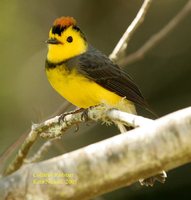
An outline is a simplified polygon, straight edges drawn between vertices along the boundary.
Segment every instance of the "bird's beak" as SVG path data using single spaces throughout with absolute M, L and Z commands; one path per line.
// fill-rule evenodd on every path
M 55 38 L 50 38 L 44 42 L 48 43 L 46 44 L 56 44 L 54 45 L 58 44 L 62 44 L 62 42 L 61 42 Z

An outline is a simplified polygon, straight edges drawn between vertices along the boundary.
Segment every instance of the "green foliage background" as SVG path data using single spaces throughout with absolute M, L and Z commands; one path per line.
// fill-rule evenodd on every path
M 47 117 L 55 111 L 64 101 L 51 87 L 46 79 L 44 71 L 44 64 L 46 56 L 46 46 L 44 42 L 47 38 L 49 29 L 54 19 L 60 16 L 72 16 L 76 18 L 80 27 L 85 33 L 90 43 L 108 55 L 109 55 L 123 33 L 135 16 L 142 3 L 142 0 L 104 0 L 91 1 L 87 0 L 54 0 L 12 1 L 0 0 L 0 17 L 1 21 L 0 32 L 0 142 L 0 154 L 6 150 L 18 137 L 26 132 L 30 127 L 32 122 L 39 122 Z M 157 114 L 161 116 L 179 109 L 190 106 L 191 100 L 191 26 L 190 24 L 191 18 L 190 14 L 182 23 L 153 49 L 147 53 L 145 57 L 140 61 L 125 67 L 140 87 L 144 95 Z M 190 189 L 191 183 L 191 172 L 190 165 L 186 165 L 169 173 L 169 177 L 165 185 L 157 185 L 153 188 L 143 188 L 136 184 L 130 187 L 119 190 L 103 196 L 103 199 L 115 200 L 126 199 L 186 199 L 186 197 L 191 195 Z M 153 34 L 158 32 L 161 28 L 169 22 L 184 5 L 188 1 L 184 0 L 161 0 L 153 2 L 144 22 L 132 38 L 127 53 L 133 52 L 143 45 Z M 76 133 L 72 130 L 69 134 L 64 136 L 62 140 L 49 151 L 48 156 L 49 157 L 76 149 L 117 134 L 117 130 L 114 127 L 96 126 L 92 123 L 87 126 L 81 126 L 80 130 Z

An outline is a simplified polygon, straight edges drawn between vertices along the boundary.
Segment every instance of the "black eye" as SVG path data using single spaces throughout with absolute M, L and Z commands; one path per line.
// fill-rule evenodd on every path
M 73 40 L 72 36 L 68 36 L 70 37 L 67 37 L 67 42 L 71 43 Z

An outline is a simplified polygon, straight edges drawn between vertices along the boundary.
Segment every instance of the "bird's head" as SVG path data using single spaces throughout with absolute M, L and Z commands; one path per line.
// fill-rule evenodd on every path
M 51 28 L 49 33 L 49 37 L 47 41 L 48 45 L 48 52 L 47 57 L 48 61 L 52 62 L 53 63 L 58 63 L 66 60 L 83 53 L 87 50 L 88 44 L 85 37 L 83 33 L 78 27 L 76 24 L 76 20 L 74 18 L 70 17 L 60 17 L 55 20 L 52 27 Z

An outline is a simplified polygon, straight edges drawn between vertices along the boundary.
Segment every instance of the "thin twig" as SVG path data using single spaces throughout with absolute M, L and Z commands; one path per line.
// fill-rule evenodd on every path
M 24 162 L 26 164 L 35 162 L 39 161 L 48 150 L 52 145 L 53 144 L 53 140 L 56 140 L 54 139 L 48 141 L 46 141 L 35 154 L 35 155 L 30 158 L 25 159 Z
M 151 37 L 142 47 L 135 52 L 120 60 L 119 60 L 118 64 L 121 65 L 127 65 L 136 62 L 144 57 L 144 55 L 154 47 L 163 39 L 175 28 L 177 27 L 182 20 L 186 18 L 189 13 L 190 15 L 191 9 L 191 1 L 189 1 L 179 12 L 167 25 L 165 25 L 163 29 L 162 29 Z
M 15 141 L 17 142 L 15 142 L 8 147 L 0 156 L 0 171 L 2 171 L 4 166 L 3 163 L 4 165 L 5 160 L 7 160 L 12 153 L 15 152 L 15 151 L 18 147 L 19 146 L 21 145 L 22 141 L 24 141 L 28 133 L 29 132 L 27 132 L 23 134 Z
M 31 131 L 26 138 L 18 151 L 18 152 L 14 160 L 9 165 L 5 171 L 3 175 L 7 175 L 15 171 L 20 168 L 27 156 L 29 151 L 34 143 L 35 143 L 38 137 L 38 134 L 36 132 L 32 131 Z
M 110 55 L 110 59 L 114 60 L 115 61 L 120 59 L 122 54 L 124 53 L 128 45 L 128 43 L 130 39 L 136 30 L 142 23 L 144 20 L 146 14 L 149 8 L 152 1 L 153 0 L 145 0 L 141 7 L 136 16 L 121 38 L 111 54 Z

